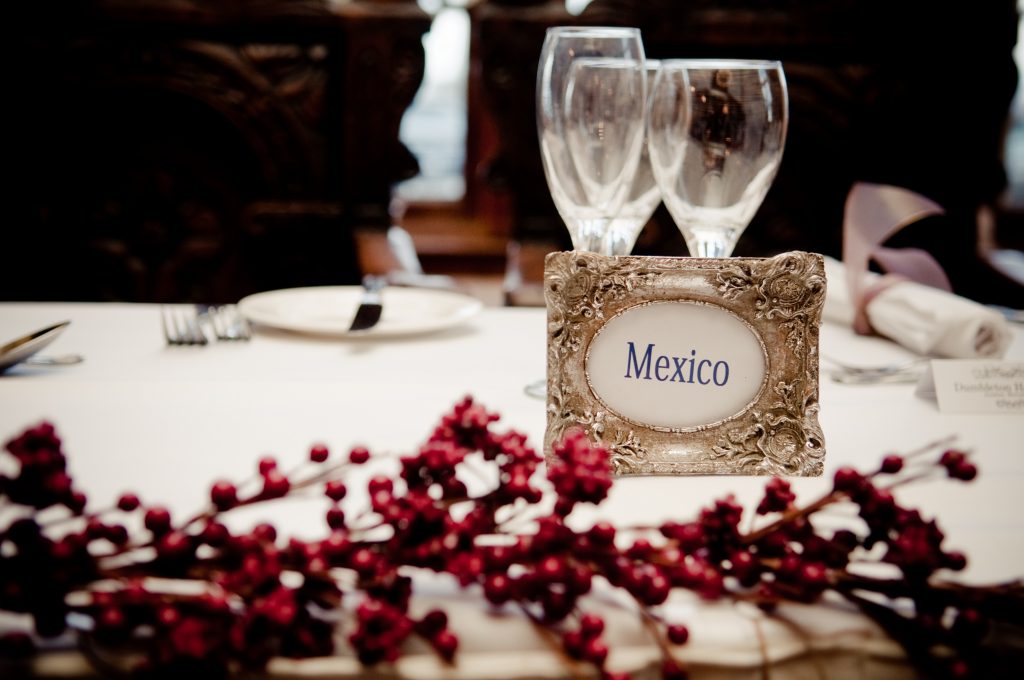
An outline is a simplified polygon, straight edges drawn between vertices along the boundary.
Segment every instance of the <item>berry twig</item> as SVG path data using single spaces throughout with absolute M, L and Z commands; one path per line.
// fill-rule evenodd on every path
M 969 482 L 978 474 L 969 454 L 941 439 L 904 456 L 887 455 L 873 472 L 837 469 L 831 490 L 800 506 L 786 479 L 771 478 L 754 513 L 767 523 L 741 531 L 744 509 L 732 496 L 717 500 L 690 521 L 670 521 L 656 527 L 617 527 L 605 521 L 577 531 L 566 520 L 580 504 L 601 504 L 613 483 L 608 452 L 577 429 L 568 432 L 544 461 L 520 433 L 496 431 L 497 416 L 468 398 L 452 408 L 417 452 L 401 457 L 398 477 L 372 476 L 367 483 L 368 505 L 347 515 L 340 504 L 347 497 L 346 472 L 372 457 L 363 446 L 338 459 L 322 443 L 311 446 L 307 462 L 283 473 L 273 458 L 260 459 L 254 477 L 239 483 L 219 479 L 209 486 L 209 505 L 177 523 L 167 510 L 126 493 L 104 511 L 88 511 L 86 496 L 74 487 L 55 429 L 46 423 L 29 429 L 4 446 L 16 473 L 0 478 L 4 523 L 0 525 L 0 610 L 29 614 L 35 630 L 0 636 L 0 657 L 15 659 L 34 653 L 34 638 L 56 636 L 73 627 L 94 662 L 105 663 L 98 651 L 130 647 L 144 653 L 135 674 L 159 676 L 208 675 L 263 668 L 273 656 L 304 657 L 331 655 L 337 622 L 344 607 L 353 620 L 347 642 L 364 665 L 394 662 L 412 636 L 427 642 L 442 663 L 455 663 L 459 642 L 440 609 L 415 618 L 410 609 L 416 572 L 444 573 L 492 606 L 514 605 L 541 631 L 574 673 L 589 663 L 607 680 L 629 677 L 606 666 L 609 650 L 601 617 L 586 611 L 586 597 L 596 586 L 618 588 L 633 598 L 662 655 L 662 677 L 683 678 L 688 672 L 673 651 L 690 637 L 686 625 L 666 621 L 660 610 L 673 590 L 686 589 L 703 598 L 753 602 L 769 613 L 781 602 L 817 602 L 828 592 L 844 597 L 885 628 L 930 675 L 956 677 L 990 673 L 987 630 L 1024 619 L 1024 586 L 1019 582 L 986 587 L 960 585 L 941 577 L 966 566 L 966 556 L 943 547 L 944 536 L 936 522 L 898 504 L 893 491 L 936 475 Z M 319 492 L 327 502 L 323 536 L 315 540 L 284 539 L 268 522 L 232 534 L 222 516 L 244 507 Z M 859 517 L 850 527 L 824 532 L 814 525 L 821 512 L 851 506 Z M 498 484 L 471 494 L 459 473 L 475 474 L 480 457 Z M 887 565 L 899 578 L 861 574 L 864 563 Z M 131 533 L 119 519 L 135 513 L 144 529 Z M 547 474 L 551 497 L 542 493 L 535 477 Z

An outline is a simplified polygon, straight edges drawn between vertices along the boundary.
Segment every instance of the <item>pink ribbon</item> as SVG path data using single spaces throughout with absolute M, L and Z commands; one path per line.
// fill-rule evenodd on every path
M 924 196 L 900 187 L 867 183 L 856 183 L 849 192 L 845 206 L 843 230 L 843 259 L 847 275 L 847 283 L 855 311 L 853 327 L 858 334 L 870 334 L 872 330 L 866 312 L 867 305 L 880 293 L 892 285 L 901 281 L 910 280 L 951 292 L 949 280 L 939 263 L 926 251 L 915 248 L 892 249 L 880 244 L 906 226 L 926 216 L 944 214 L 944 208 Z M 872 259 L 887 273 L 875 281 L 868 283 L 868 265 Z

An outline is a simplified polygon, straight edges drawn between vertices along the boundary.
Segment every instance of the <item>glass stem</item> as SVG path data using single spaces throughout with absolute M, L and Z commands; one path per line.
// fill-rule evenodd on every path
M 629 255 L 634 245 L 633 240 L 628 239 L 625 234 L 617 230 L 609 229 L 603 240 L 601 252 L 605 255 L 612 256 L 618 256 Z
M 603 252 L 603 241 L 605 230 L 607 225 L 605 221 L 590 219 L 578 221 L 572 238 L 574 249 L 587 252 Z
M 725 258 L 730 256 L 734 245 L 722 239 L 696 237 L 687 241 L 688 247 L 693 257 L 706 258 Z

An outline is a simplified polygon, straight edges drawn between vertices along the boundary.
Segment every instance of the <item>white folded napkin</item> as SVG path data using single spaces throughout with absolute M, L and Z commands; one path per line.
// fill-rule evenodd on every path
M 1013 338 L 1007 321 L 1000 313 L 976 302 L 938 289 L 909 281 L 894 283 L 867 303 L 866 313 L 872 328 L 878 333 L 922 355 L 952 358 L 1002 358 Z M 847 325 L 852 325 L 855 311 L 849 293 L 844 265 L 833 258 L 825 257 L 826 276 L 829 282 L 823 314 L 826 320 Z M 867 286 L 877 278 L 877 274 L 867 273 Z

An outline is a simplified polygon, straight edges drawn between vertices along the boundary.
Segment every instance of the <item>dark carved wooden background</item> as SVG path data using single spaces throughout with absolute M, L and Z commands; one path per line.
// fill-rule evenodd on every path
M 353 2 L 331 6 L 324 0 L 82 0 L 21 8 L 12 23 L 13 73 L 7 94 L 8 204 L 4 222 L 0 298 L 228 302 L 253 291 L 286 286 L 347 283 L 359 280 L 351 229 L 356 225 L 387 225 L 391 185 L 416 173 L 416 161 L 397 138 L 401 118 L 422 80 L 424 61 L 421 39 L 430 19 L 411 2 Z
M 737 246 L 736 255 L 766 255 L 795 248 L 839 255 L 843 204 L 851 184 L 859 180 L 901 185 L 932 197 L 946 207 L 947 217 L 924 220 L 899 236 L 896 243 L 911 243 L 932 250 L 948 270 L 958 291 L 980 298 L 1007 301 L 1022 291 L 983 266 L 974 256 L 976 212 L 981 205 L 993 203 L 1006 184 L 1002 163 L 1002 137 L 1017 79 L 1012 53 L 1017 31 L 1016 0 L 990 0 L 973 4 L 868 0 L 775 0 L 594 0 L 579 18 L 568 15 L 561 0 L 490 0 L 473 8 L 473 23 L 484 99 L 500 133 L 500 149 L 482 163 L 481 174 L 510 193 L 518 238 L 555 238 L 568 247 L 568 239 L 551 201 L 541 167 L 535 125 L 534 103 L 537 63 L 546 27 L 574 23 L 639 26 L 649 58 L 750 57 L 782 60 L 788 79 L 791 118 L 781 170 L 765 202 Z M 663 207 L 642 235 L 636 252 L 686 255 L 685 245 Z

